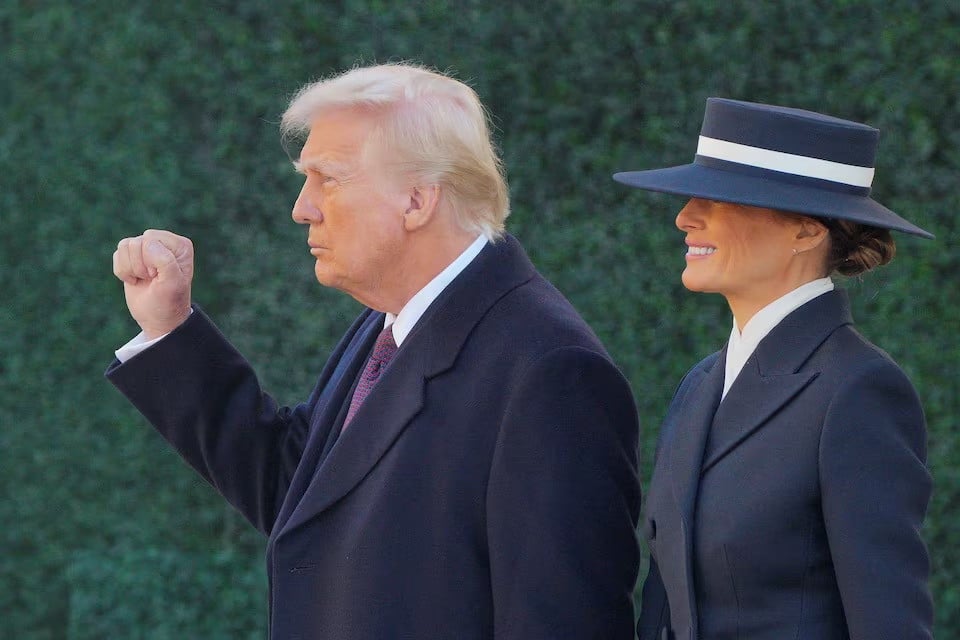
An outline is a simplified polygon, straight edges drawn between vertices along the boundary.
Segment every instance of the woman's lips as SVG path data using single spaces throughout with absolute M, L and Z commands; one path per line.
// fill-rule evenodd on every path
M 716 247 L 701 245 L 688 245 L 686 255 L 687 258 L 704 258 L 711 255 L 717 251 Z

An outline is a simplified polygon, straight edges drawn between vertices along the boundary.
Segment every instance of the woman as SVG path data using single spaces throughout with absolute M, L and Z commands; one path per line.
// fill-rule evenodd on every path
M 617 174 L 615 179 L 633 187 L 691 196 L 675 223 L 686 236 L 687 252 L 682 281 L 692 291 L 721 293 L 731 307 L 734 323 L 728 345 L 695 366 L 681 382 L 662 425 L 643 523 L 652 561 L 643 589 L 638 635 L 643 640 L 665 638 L 767 640 L 931 638 L 932 606 L 928 588 L 928 557 L 919 533 L 932 486 L 925 464 L 925 423 L 918 397 L 898 365 L 854 330 L 846 294 L 833 286 L 830 274 L 857 275 L 890 261 L 895 251 L 890 229 L 929 238 L 933 236 L 869 198 L 878 131 L 864 125 L 806 111 L 720 99 L 708 100 L 695 163 L 679 167 Z

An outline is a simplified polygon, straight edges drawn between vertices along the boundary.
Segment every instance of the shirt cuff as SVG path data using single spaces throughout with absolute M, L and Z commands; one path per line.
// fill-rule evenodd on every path
M 143 331 L 115 351 L 115 356 L 120 363 L 123 363 L 137 355 L 165 338 L 169 333 L 165 334 L 153 339 L 147 339 Z M 194 313 L 192 307 L 189 314 Z
M 147 339 L 144 333 L 140 332 L 139 334 L 115 351 L 116 358 L 122 363 L 137 355 L 148 348 L 161 340 L 169 334 L 165 334 L 153 339 Z

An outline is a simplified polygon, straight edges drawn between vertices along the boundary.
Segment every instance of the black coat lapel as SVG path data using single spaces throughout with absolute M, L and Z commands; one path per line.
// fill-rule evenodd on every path
M 670 615 L 676 620 L 696 620 L 696 609 L 693 591 L 692 552 L 694 524 L 694 508 L 704 448 L 722 388 L 725 357 L 724 350 L 710 356 L 691 370 L 680 384 L 663 422 L 654 473 L 646 500 L 646 507 L 651 529 L 647 536 L 651 541 L 651 553 L 660 565 L 671 567 L 671 571 L 661 577 L 669 602 Z M 658 520 L 660 535 L 655 534 Z
M 852 323 L 846 293 L 840 289 L 818 297 L 803 305 L 786 317 L 759 344 L 717 410 L 703 467 L 704 472 L 766 424 L 771 416 L 792 399 L 818 375 L 819 371 L 807 370 L 801 371 L 802 366 L 831 333 L 841 326 Z
M 671 418 L 669 441 L 664 442 L 663 454 L 669 456 L 666 462 L 669 469 L 675 499 L 689 532 L 693 521 L 694 507 L 704 450 L 723 387 L 726 347 L 720 353 L 709 370 L 702 372 L 700 381 L 689 381 L 688 391 L 676 400 L 679 409 L 675 417 Z
M 516 240 L 508 236 L 495 244 L 488 244 L 475 259 L 444 291 L 427 310 L 407 337 L 372 391 L 321 464 L 285 529 L 289 530 L 307 521 L 345 496 L 368 474 L 422 408 L 425 390 L 428 380 L 453 366 L 463 344 L 478 321 L 504 295 L 535 275 L 535 270 Z M 344 383 L 350 388 L 352 377 Z
M 354 323 L 331 355 L 314 391 L 317 397 L 309 400 L 315 407 L 311 422 L 311 429 L 304 446 L 302 456 L 285 497 L 275 526 L 284 527 L 286 522 L 297 507 L 314 477 L 317 467 L 321 462 L 326 443 L 332 438 L 331 429 L 337 426 L 337 418 L 344 404 L 348 404 L 353 383 L 362 368 L 383 324 L 383 314 L 367 310 Z
M 702 470 L 704 472 L 760 428 L 777 410 L 788 402 L 818 375 L 814 372 L 765 376 L 759 373 L 755 359 L 750 357 L 730 391 L 717 410 Z

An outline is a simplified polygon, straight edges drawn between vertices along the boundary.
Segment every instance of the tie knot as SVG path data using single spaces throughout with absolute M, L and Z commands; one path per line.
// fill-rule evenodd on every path
M 398 348 L 394 339 L 391 325 L 384 328 L 379 335 L 375 343 L 373 351 L 370 358 L 371 367 L 375 369 L 377 373 L 387 364 L 394 355 Z

